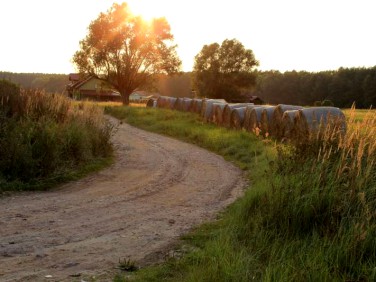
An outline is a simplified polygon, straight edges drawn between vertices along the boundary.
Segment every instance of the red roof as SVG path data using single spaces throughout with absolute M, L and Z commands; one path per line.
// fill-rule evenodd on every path
M 75 82 L 79 81 L 81 77 L 80 78 L 80 74 L 76 73 L 72 73 L 70 74 L 69 75 L 69 80 Z

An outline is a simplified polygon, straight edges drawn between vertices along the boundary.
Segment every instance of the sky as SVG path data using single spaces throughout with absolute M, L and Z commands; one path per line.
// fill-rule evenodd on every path
M 236 38 L 248 49 L 252 49 L 256 58 L 260 63 L 259 70 L 278 70 L 282 71 L 297 70 L 316 71 L 337 69 L 341 67 L 370 67 L 376 65 L 376 0 L 215 0 L 127 0 L 128 4 L 133 13 L 143 16 L 147 19 L 154 17 L 166 17 L 178 47 L 177 51 L 183 63 L 182 70 L 187 71 L 193 70 L 194 58 L 205 44 L 220 43 L 224 40 Z M 124 2 L 111 0 L 0 0 L 0 71 L 46 73 L 70 73 L 76 71 L 71 61 L 73 55 L 79 48 L 79 41 L 85 37 L 89 25 L 100 13 L 108 10 L 114 2 Z

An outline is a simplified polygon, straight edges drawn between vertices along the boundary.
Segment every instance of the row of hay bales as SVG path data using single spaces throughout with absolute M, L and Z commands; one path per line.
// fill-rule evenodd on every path
M 172 109 L 200 114 L 205 121 L 229 128 L 241 130 L 241 129 L 266 136 L 272 136 L 278 139 L 286 138 L 291 139 L 301 138 L 304 139 L 316 133 L 321 126 L 334 125 L 343 133 L 346 129 L 346 122 L 344 114 L 339 108 L 331 107 L 318 107 L 306 108 L 299 106 L 281 104 L 276 106 L 268 105 L 255 105 L 251 103 L 228 103 L 222 99 L 202 99 L 180 98 L 162 96 L 157 99 L 148 101 L 147 106 L 150 107 Z

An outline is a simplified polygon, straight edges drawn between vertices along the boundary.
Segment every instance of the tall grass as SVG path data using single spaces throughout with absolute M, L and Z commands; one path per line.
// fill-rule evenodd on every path
M 185 243 L 196 247 L 181 259 L 171 259 L 162 265 L 142 270 L 132 279 L 139 281 L 372 281 L 376 279 L 376 212 L 376 184 L 375 151 L 376 137 L 375 133 L 376 119 L 375 114 L 370 114 L 361 121 L 354 118 L 355 108 L 349 114 L 347 135 L 337 134 L 329 129 L 312 142 L 301 144 L 297 147 L 283 144 L 272 146 L 243 132 L 220 129 L 203 123 L 193 115 L 161 110 L 116 108 L 108 110 L 114 115 L 125 119 L 130 123 L 149 130 L 170 135 L 210 149 L 235 162 L 249 172 L 252 182 L 244 197 L 240 199 L 227 210 L 219 221 L 200 227 L 193 233 L 185 236 Z M 126 280 L 118 276 L 119 281 Z
M 20 189 L 37 189 L 44 188 L 80 172 L 92 169 L 88 165 L 97 164 L 94 166 L 107 163 L 112 150 L 110 142 L 111 127 L 105 119 L 101 108 L 87 104 L 76 106 L 66 97 L 56 94 L 48 94 L 38 90 L 22 90 L 18 93 L 2 93 L 0 99 L 0 191 Z

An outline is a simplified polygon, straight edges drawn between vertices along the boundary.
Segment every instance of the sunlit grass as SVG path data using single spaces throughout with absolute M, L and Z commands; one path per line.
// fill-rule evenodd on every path
M 0 99 L 0 191 L 15 190 L 25 190 L 46 189 L 59 183 L 77 178 L 91 171 L 97 170 L 111 163 L 112 147 L 110 140 L 112 127 L 105 118 L 103 114 L 103 108 L 87 103 L 75 104 L 67 97 L 57 94 L 50 94 L 37 90 L 21 90 L 19 94 L 4 94 Z
M 223 129 L 202 122 L 200 118 L 193 114 L 157 109 L 120 108 L 108 109 L 108 112 L 136 126 L 155 132 L 162 133 L 204 147 L 222 155 L 247 171 L 250 175 L 251 185 L 243 197 L 231 206 L 218 221 L 201 227 L 183 238 L 183 244 L 194 246 L 194 251 L 190 251 L 181 259 L 169 259 L 162 265 L 141 270 L 131 281 L 374 281 L 376 277 L 376 213 L 375 189 L 376 181 L 376 135 L 375 131 L 376 115 L 369 118 L 361 111 L 347 111 L 348 121 L 348 131 L 346 135 L 336 134 L 326 134 L 316 142 L 303 144 L 297 148 L 280 144 L 274 145 L 269 141 L 265 142 L 248 133 Z M 117 281 L 127 281 L 124 277 L 119 276 Z

